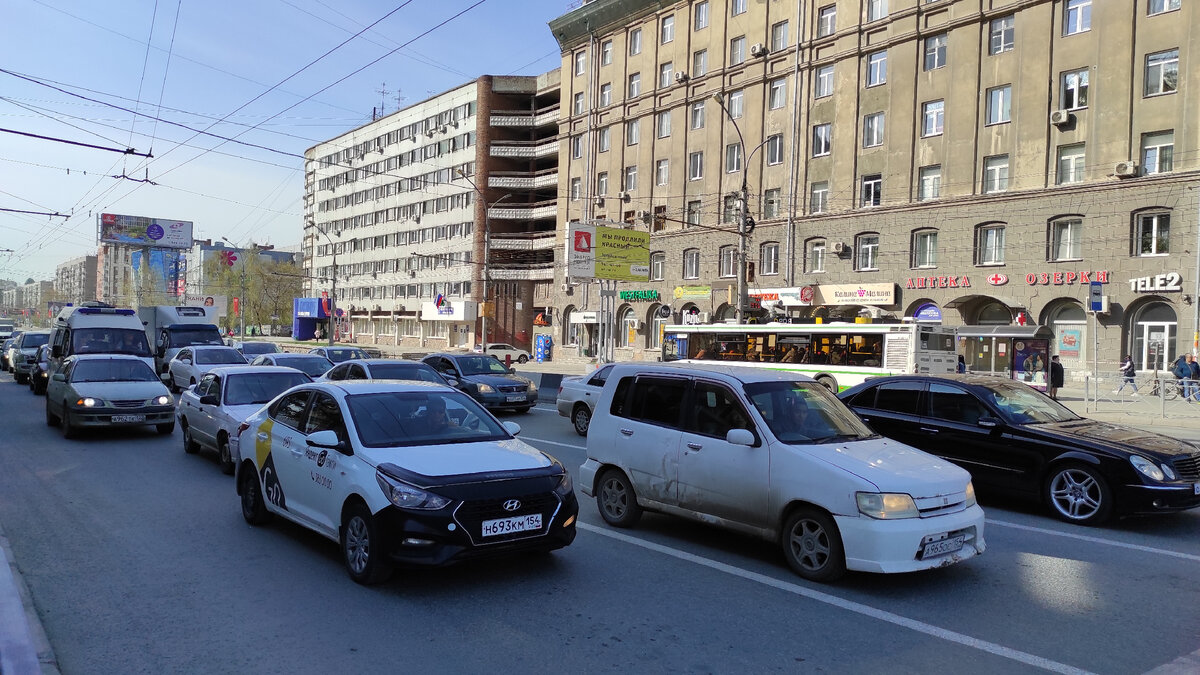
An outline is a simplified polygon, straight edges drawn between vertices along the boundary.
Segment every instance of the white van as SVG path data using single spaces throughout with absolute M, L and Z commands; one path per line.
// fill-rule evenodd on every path
M 75 354 L 99 353 L 114 354 L 127 354 L 139 357 L 153 369 L 155 362 L 147 341 L 143 325 L 133 309 L 117 308 L 100 303 L 87 303 L 83 306 L 63 308 L 56 319 L 51 333 L 49 366 L 52 373 L 57 370 L 63 359 Z
M 822 385 L 800 374 L 706 364 L 618 364 L 610 371 L 594 411 L 587 437 L 587 459 L 580 469 L 580 491 L 595 498 L 601 515 L 611 526 L 632 527 L 645 509 L 677 515 L 779 542 L 790 567 L 803 578 L 830 582 L 849 570 L 891 573 L 941 567 L 973 557 L 985 551 L 984 518 L 966 471 L 934 456 L 876 435 Z

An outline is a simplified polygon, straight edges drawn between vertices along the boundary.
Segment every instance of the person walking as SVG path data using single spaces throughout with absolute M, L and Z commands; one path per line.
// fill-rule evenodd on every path
M 1048 393 L 1052 399 L 1057 401 L 1057 390 L 1063 386 L 1065 375 L 1064 369 L 1060 362 L 1058 354 L 1051 357 L 1050 372 L 1050 379 Z
M 956 367 L 956 372 L 961 374 L 962 373 L 966 373 L 966 368 L 965 359 L 963 355 L 958 355 L 958 361 Z
M 1121 384 L 1113 393 L 1119 395 L 1128 384 L 1133 388 L 1132 396 L 1139 396 L 1138 391 L 1138 387 L 1135 380 L 1136 373 L 1136 369 L 1131 355 L 1126 355 L 1119 367 L 1123 380 Z
M 1191 366 L 1193 359 L 1192 354 L 1185 354 L 1176 361 L 1172 369 L 1172 373 L 1177 379 L 1181 396 L 1187 401 L 1190 401 L 1194 393 L 1195 383 L 1192 379 L 1192 373 Z
M 1200 362 L 1193 357 L 1189 359 L 1188 363 L 1190 368 L 1191 398 L 1192 402 L 1200 402 Z

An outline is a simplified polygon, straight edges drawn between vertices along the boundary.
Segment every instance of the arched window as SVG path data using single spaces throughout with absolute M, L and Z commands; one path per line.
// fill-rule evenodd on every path
M 1007 306 L 1000 302 L 996 301 L 992 301 L 980 308 L 978 317 L 976 323 L 979 325 L 1008 325 L 1012 323 L 1013 316 L 1011 311 Z
M 814 238 L 805 242 L 805 273 L 819 273 L 825 271 L 826 240 L 823 238 Z
M 763 275 L 777 275 L 779 272 L 779 242 L 767 242 L 761 245 L 758 270 L 758 274 Z
M 626 307 L 620 315 L 621 332 L 619 335 L 619 346 L 624 347 L 632 347 L 636 345 L 636 334 L 638 325 L 638 321 L 635 313 L 632 307 Z
M 916 268 L 933 268 L 937 266 L 937 243 L 938 231 L 934 229 L 919 229 L 912 232 L 911 253 L 911 267 Z
M 683 279 L 698 279 L 700 275 L 700 260 L 699 249 L 686 249 L 683 253 Z
M 657 349 L 661 348 L 662 338 L 665 331 L 665 326 L 670 323 L 670 317 L 669 306 L 660 304 L 653 304 L 647 314 L 648 320 L 646 324 L 650 326 L 647 337 L 647 346 L 653 349 Z M 666 316 L 661 316 L 663 307 L 667 309 Z
M 976 226 L 975 247 L 975 265 L 1003 265 L 1005 260 L 1004 252 L 1005 246 L 1005 223 L 983 223 Z
M 733 246 L 725 246 L 720 248 L 719 259 L 720 260 L 719 273 L 719 277 L 733 277 L 737 275 L 736 256 L 736 248 Z
M 880 238 L 878 233 L 864 233 L 856 236 L 855 249 L 855 271 L 878 270 L 878 258 Z
M 651 254 L 650 259 L 650 275 L 649 279 L 652 281 L 662 281 L 665 277 L 665 272 L 666 254 L 662 252 L 656 252 Z

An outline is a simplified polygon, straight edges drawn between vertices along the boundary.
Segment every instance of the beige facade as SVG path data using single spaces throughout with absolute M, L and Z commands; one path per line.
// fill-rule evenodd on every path
M 78 305 L 85 301 L 96 299 L 97 261 L 97 256 L 81 256 L 57 265 L 54 283 L 54 288 L 61 301 Z
M 651 281 L 618 288 L 649 291 L 617 308 L 618 358 L 654 358 L 659 326 L 695 309 L 709 322 L 730 318 L 738 246 L 736 193 L 745 177 L 749 188 L 751 294 L 775 307 L 759 311 L 760 318 L 912 317 L 922 307 L 948 324 L 1040 323 L 1049 327 L 1070 371 L 1079 372 L 1097 359 L 1107 371 L 1127 352 L 1148 369 L 1191 347 L 1196 318 L 1197 178 L 1199 72 L 1188 67 L 1197 17 L 1195 4 L 1070 0 L 704 1 L 594 0 L 549 24 L 563 50 L 563 101 L 582 95 L 582 107 L 562 107 L 559 232 L 572 220 L 613 220 L 651 228 Z M 557 343 L 590 352 L 595 338 L 596 284 L 573 283 L 559 272 L 555 295 Z M 868 284 L 895 284 L 891 305 L 807 306 L 774 300 L 780 290 L 853 288 Z M 1085 310 L 1091 281 L 1100 281 L 1108 303 L 1094 331 Z M 663 303 L 671 307 L 670 318 L 655 320 Z

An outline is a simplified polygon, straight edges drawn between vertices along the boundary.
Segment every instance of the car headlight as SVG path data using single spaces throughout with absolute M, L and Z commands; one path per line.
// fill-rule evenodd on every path
M 172 403 L 172 399 L 166 395 L 162 395 L 154 399 L 155 404 L 160 405 L 167 405 Z
M 528 381 L 528 393 L 537 393 L 538 389 L 537 385 L 532 381 Z
M 965 491 L 966 495 L 964 501 L 964 507 L 969 508 L 976 505 L 977 501 L 974 488 L 973 487 L 973 483 L 969 481 Z
M 481 383 L 477 385 L 477 391 L 481 394 L 488 394 L 495 393 L 496 390 L 490 385 Z
M 570 473 L 564 469 L 558 484 L 554 489 L 555 493 L 561 496 L 565 496 L 571 493 L 573 489 L 573 482 Z
M 875 519 L 889 519 L 912 518 L 920 516 L 915 503 L 910 495 L 902 493 L 876 493 L 856 492 L 858 508 L 861 513 Z
M 1141 456 L 1133 455 L 1129 459 L 1135 469 L 1144 475 L 1156 481 L 1163 481 L 1165 477 L 1163 470 L 1153 462 Z
M 88 397 L 77 400 L 76 405 L 83 407 L 94 407 L 100 404 L 100 401 L 94 398 Z
M 393 479 L 381 473 L 377 472 L 376 476 L 377 482 L 391 503 L 401 508 L 423 510 L 434 510 L 442 508 L 451 502 L 446 498 Z

